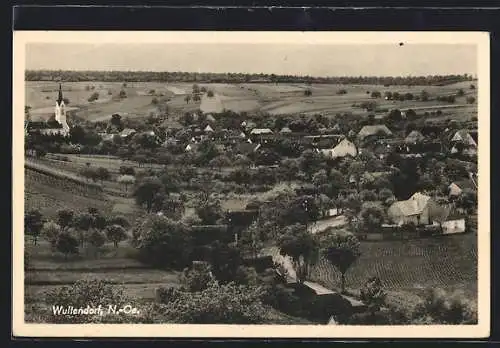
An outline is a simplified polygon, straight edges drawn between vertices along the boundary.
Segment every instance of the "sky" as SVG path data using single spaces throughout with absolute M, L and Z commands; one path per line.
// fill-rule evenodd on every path
M 26 45 L 26 69 L 69 70 L 93 70 L 158 71 L 257 73 L 322 76 L 409 76 L 459 74 L 477 74 L 477 49 L 476 45 L 456 44 L 380 44 L 366 45 L 324 44 L 320 45 L 294 44 L 183 44 L 176 43 L 164 44 L 151 43 L 145 44 L 85 44 L 31 43 Z

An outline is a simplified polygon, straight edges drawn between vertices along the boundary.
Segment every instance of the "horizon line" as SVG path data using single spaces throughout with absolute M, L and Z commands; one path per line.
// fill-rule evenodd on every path
M 286 76 L 301 78 L 310 78 L 314 79 L 327 78 L 356 78 L 360 77 L 367 78 L 395 78 L 399 77 L 406 78 L 417 78 L 438 77 L 461 76 L 469 76 L 476 80 L 478 75 L 468 72 L 449 74 L 438 74 L 416 75 L 406 74 L 408 75 L 326 75 L 322 76 L 314 75 L 286 74 L 265 73 L 235 72 L 208 72 L 186 71 L 153 70 L 106 70 L 84 69 L 76 69 L 72 70 L 64 69 L 48 69 L 40 68 L 38 69 L 25 69 L 25 72 L 67 72 L 96 73 L 108 72 L 115 73 L 165 73 L 188 74 L 196 74 L 200 75 L 204 74 L 221 75 L 235 74 L 238 75 L 255 75 L 283 77 Z

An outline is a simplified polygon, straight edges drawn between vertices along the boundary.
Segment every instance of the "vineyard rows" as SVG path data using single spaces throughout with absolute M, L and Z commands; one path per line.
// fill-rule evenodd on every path
M 440 238 L 405 241 L 369 242 L 362 242 L 361 247 L 362 255 L 346 274 L 347 288 L 359 289 L 369 277 L 376 276 L 380 278 L 385 289 L 395 291 L 401 290 L 410 291 L 419 291 L 426 287 L 459 288 L 474 291 L 477 283 L 477 236 L 473 234 Z M 333 289 L 338 289 L 340 285 L 340 273 L 327 260 L 321 259 L 313 269 L 310 279 Z M 275 246 L 267 252 L 274 257 L 279 257 L 279 250 Z

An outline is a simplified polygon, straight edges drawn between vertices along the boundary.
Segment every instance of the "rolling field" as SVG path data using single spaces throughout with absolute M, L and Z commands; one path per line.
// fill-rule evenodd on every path
M 359 290 L 369 277 L 376 276 L 380 278 L 384 287 L 388 292 L 393 301 L 398 302 L 402 299 L 415 298 L 427 287 L 439 287 L 449 291 L 458 290 L 464 291 L 471 299 L 477 298 L 477 234 L 472 233 L 464 235 L 450 236 L 439 238 L 402 241 L 362 242 L 361 247 L 362 255 L 346 274 L 346 287 L 355 291 Z M 332 289 L 340 289 L 340 274 L 327 260 L 321 260 L 312 273 L 312 280 L 324 285 Z M 267 253 L 279 258 L 279 252 L 277 248 L 271 248 Z
M 129 83 L 123 88 L 121 83 L 81 82 L 64 83 L 63 90 L 64 96 L 70 100 L 69 108 L 73 108 L 76 115 L 91 120 L 107 120 L 114 112 L 130 117 L 146 117 L 157 108 L 151 103 L 152 97 L 149 92 L 168 97 L 169 112 L 174 115 L 182 115 L 186 112 L 193 112 L 199 109 L 207 113 L 217 113 L 225 109 L 237 112 L 265 112 L 273 115 L 286 114 L 310 114 L 321 113 L 328 116 L 338 113 L 350 112 L 368 116 L 368 111 L 352 106 L 365 101 L 376 101 L 379 108 L 395 108 L 406 109 L 410 108 L 433 111 L 447 109 L 448 115 L 456 119 L 467 119 L 477 114 L 477 105 L 466 105 L 466 97 L 470 95 L 477 97 L 477 91 L 469 89 L 470 82 L 464 82 L 443 86 L 398 86 L 314 84 L 310 86 L 303 84 L 275 84 L 267 83 L 235 84 L 213 83 L 198 85 L 214 92 L 214 98 L 208 98 L 203 94 L 201 102 L 185 101 L 184 97 L 192 91 L 193 83 L 167 83 L 147 82 Z M 32 114 L 49 116 L 52 112 L 58 86 L 55 82 L 39 82 L 27 81 L 26 86 L 26 105 L 32 106 Z M 382 98 L 376 100 L 369 97 L 372 91 L 387 92 L 412 93 L 417 96 L 424 89 L 434 96 L 455 94 L 460 87 L 464 90 L 465 96 L 457 97 L 454 105 L 432 100 L 424 102 L 420 101 L 387 101 Z M 88 103 L 87 99 L 94 92 L 98 92 L 101 96 L 97 101 Z M 122 88 L 127 92 L 127 98 L 121 100 L 116 97 Z M 310 89 L 312 93 L 308 98 L 304 96 L 304 89 Z M 347 94 L 337 95 L 339 89 L 345 89 Z M 95 86 L 94 90 L 86 91 L 86 85 Z

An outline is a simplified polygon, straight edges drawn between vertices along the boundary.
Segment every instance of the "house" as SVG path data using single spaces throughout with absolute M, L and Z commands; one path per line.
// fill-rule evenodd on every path
M 210 133 L 214 132 L 213 128 L 209 125 L 208 125 L 204 128 L 204 132 L 206 133 Z
M 211 114 L 207 114 L 206 117 L 205 117 L 208 122 L 214 123 L 216 121 L 213 115 Z
M 451 183 L 448 187 L 448 196 L 453 197 L 457 197 L 461 195 L 464 189 L 472 190 L 476 189 L 475 188 L 473 184 L 470 180 L 464 180 L 460 181 L 456 181 Z
M 126 138 L 138 132 L 134 129 L 128 128 L 126 128 L 119 133 L 119 134 L 122 138 Z
M 355 145 L 347 139 L 344 139 L 339 143 L 332 149 L 328 151 L 330 151 L 328 155 L 332 158 L 340 158 L 348 156 L 355 157 L 357 154 L 357 149 Z
M 407 200 L 394 202 L 389 208 L 387 213 L 389 218 L 394 224 L 401 225 L 408 223 L 413 223 L 416 225 L 430 225 L 441 213 L 441 207 L 429 196 L 417 192 Z
M 291 129 L 287 127 L 283 127 L 280 131 L 281 134 L 285 134 L 292 133 Z
M 255 128 L 249 133 L 252 135 L 258 135 L 269 134 L 273 134 L 272 130 L 268 128 Z
M 460 130 L 455 133 L 454 134 L 451 140 L 452 143 L 461 143 L 469 147 L 477 147 L 477 144 L 473 137 L 471 136 L 467 130 L 463 129 L 464 130 Z
M 365 125 L 359 132 L 357 136 L 359 140 L 365 140 L 366 138 L 373 137 L 377 137 L 382 136 L 380 137 L 392 136 L 393 133 L 390 130 L 387 126 L 383 125 Z
M 425 137 L 419 131 L 415 130 L 412 130 L 405 139 L 405 143 L 411 144 L 415 144 L 421 142 L 425 140 Z

